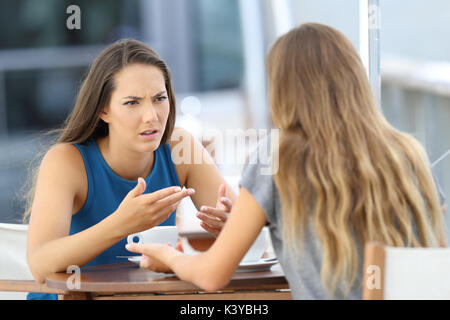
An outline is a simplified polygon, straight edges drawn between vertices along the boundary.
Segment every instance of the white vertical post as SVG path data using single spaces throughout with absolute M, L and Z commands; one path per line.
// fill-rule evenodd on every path
M 369 26 L 368 14 L 369 10 L 368 8 L 369 6 L 369 0 L 359 0 L 359 51 L 361 59 L 366 70 L 367 75 L 369 78 L 369 32 L 368 34 Z
M 379 0 L 360 0 L 359 3 L 360 25 L 360 55 L 365 68 L 378 104 L 381 108 L 381 75 L 380 52 L 380 9 Z
M 379 0 L 369 0 L 369 9 L 368 13 L 369 27 L 369 78 L 372 85 L 373 90 L 379 106 L 381 109 L 381 70 L 380 43 L 380 7 Z
M 239 0 L 242 27 L 244 58 L 245 64 L 244 83 L 250 114 L 251 122 L 250 127 L 267 128 L 268 126 L 269 115 L 266 91 L 265 58 L 264 33 L 263 14 L 261 6 L 262 2 L 258 0 Z
M 294 27 L 292 11 L 293 10 L 291 0 L 271 0 L 270 2 L 273 14 L 274 24 L 275 29 L 276 37 L 278 37 L 286 33 Z

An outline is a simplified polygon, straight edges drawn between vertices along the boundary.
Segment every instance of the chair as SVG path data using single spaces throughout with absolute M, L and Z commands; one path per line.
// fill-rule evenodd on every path
M 365 247 L 363 286 L 363 299 L 368 300 L 398 300 L 402 299 L 409 300 L 450 299 L 450 248 L 405 248 L 391 247 L 375 242 L 369 242 Z
M 39 284 L 35 282 L 29 270 L 26 258 L 26 248 L 28 225 L 0 223 L 0 300 L 19 300 L 26 299 L 27 292 L 59 293 L 58 291 L 47 288 L 44 284 Z

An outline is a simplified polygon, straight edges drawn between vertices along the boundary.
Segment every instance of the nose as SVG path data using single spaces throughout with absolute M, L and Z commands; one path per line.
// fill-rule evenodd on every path
M 151 103 L 147 105 L 146 105 L 144 109 L 143 118 L 143 122 L 147 123 L 148 122 L 157 122 L 158 120 L 158 116 L 156 111 L 152 104 Z

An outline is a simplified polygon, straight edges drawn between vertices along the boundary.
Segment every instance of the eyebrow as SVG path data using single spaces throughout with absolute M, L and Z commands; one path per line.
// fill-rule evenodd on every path
M 129 96 L 122 98 L 122 100 L 125 99 L 140 100 L 144 99 L 142 97 L 134 96 Z M 165 90 L 163 91 L 162 91 L 154 95 L 152 98 L 156 98 L 168 92 Z

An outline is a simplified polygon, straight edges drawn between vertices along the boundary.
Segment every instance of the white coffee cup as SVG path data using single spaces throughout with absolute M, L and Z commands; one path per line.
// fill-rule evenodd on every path
M 178 238 L 178 226 L 158 226 L 138 233 L 132 234 L 127 237 L 127 243 L 134 243 L 145 244 L 147 243 L 166 244 L 170 243 L 175 249 Z
M 264 253 L 267 247 L 269 238 L 269 229 L 266 227 L 264 227 L 242 260 L 243 263 L 255 262 L 259 261 Z

